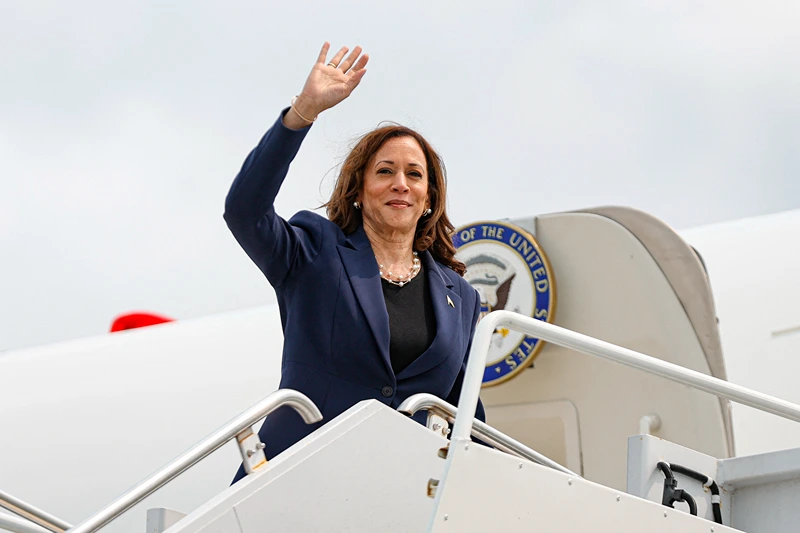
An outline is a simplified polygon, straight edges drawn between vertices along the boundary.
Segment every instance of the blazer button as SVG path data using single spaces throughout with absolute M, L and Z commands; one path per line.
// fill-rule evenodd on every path
M 392 387 L 388 386 L 384 386 L 381 390 L 382 395 L 387 398 L 392 396 L 394 391 Z

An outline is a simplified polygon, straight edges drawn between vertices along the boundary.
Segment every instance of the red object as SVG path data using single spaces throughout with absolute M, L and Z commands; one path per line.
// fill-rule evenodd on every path
M 112 323 L 110 331 L 114 332 L 139 328 L 174 321 L 174 319 L 150 313 L 128 313 L 117 317 Z

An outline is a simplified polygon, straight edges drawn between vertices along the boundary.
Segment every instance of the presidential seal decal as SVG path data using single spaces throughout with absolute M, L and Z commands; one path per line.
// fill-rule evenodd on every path
M 457 229 L 453 238 L 457 259 L 468 267 L 464 278 L 480 293 L 481 307 L 481 317 L 492 311 L 505 309 L 551 323 L 555 310 L 555 292 L 554 279 L 549 262 L 536 241 L 528 232 L 510 224 L 498 222 L 477 222 Z M 541 349 L 543 341 L 502 327 L 493 333 L 483 380 L 484 386 L 496 385 L 511 378 L 529 366 Z

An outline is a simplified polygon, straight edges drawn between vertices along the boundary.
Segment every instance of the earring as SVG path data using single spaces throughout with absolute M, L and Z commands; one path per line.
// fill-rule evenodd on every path
M 428 216 L 432 213 L 432 209 L 430 208 L 428 208 L 423 214 L 425 215 L 423 216 Z
M 353 206 L 357 209 L 361 209 L 361 204 L 357 201 L 356 200 L 353 204 Z

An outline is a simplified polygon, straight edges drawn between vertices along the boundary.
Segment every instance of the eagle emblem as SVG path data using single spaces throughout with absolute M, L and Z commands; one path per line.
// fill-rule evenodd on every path
M 552 319 L 554 307 L 554 282 L 549 263 L 534 238 L 522 229 L 507 223 L 491 222 L 479 222 L 457 229 L 453 240 L 457 250 L 456 257 L 466 265 L 467 270 L 464 277 L 479 293 L 481 318 L 492 311 L 506 310 L 548 321 Z M 540 350 L 543 343 L 537 339 L 500 327 L 493 334 L 484 377 L 484 386 L 502 382 L 528 367 Z

